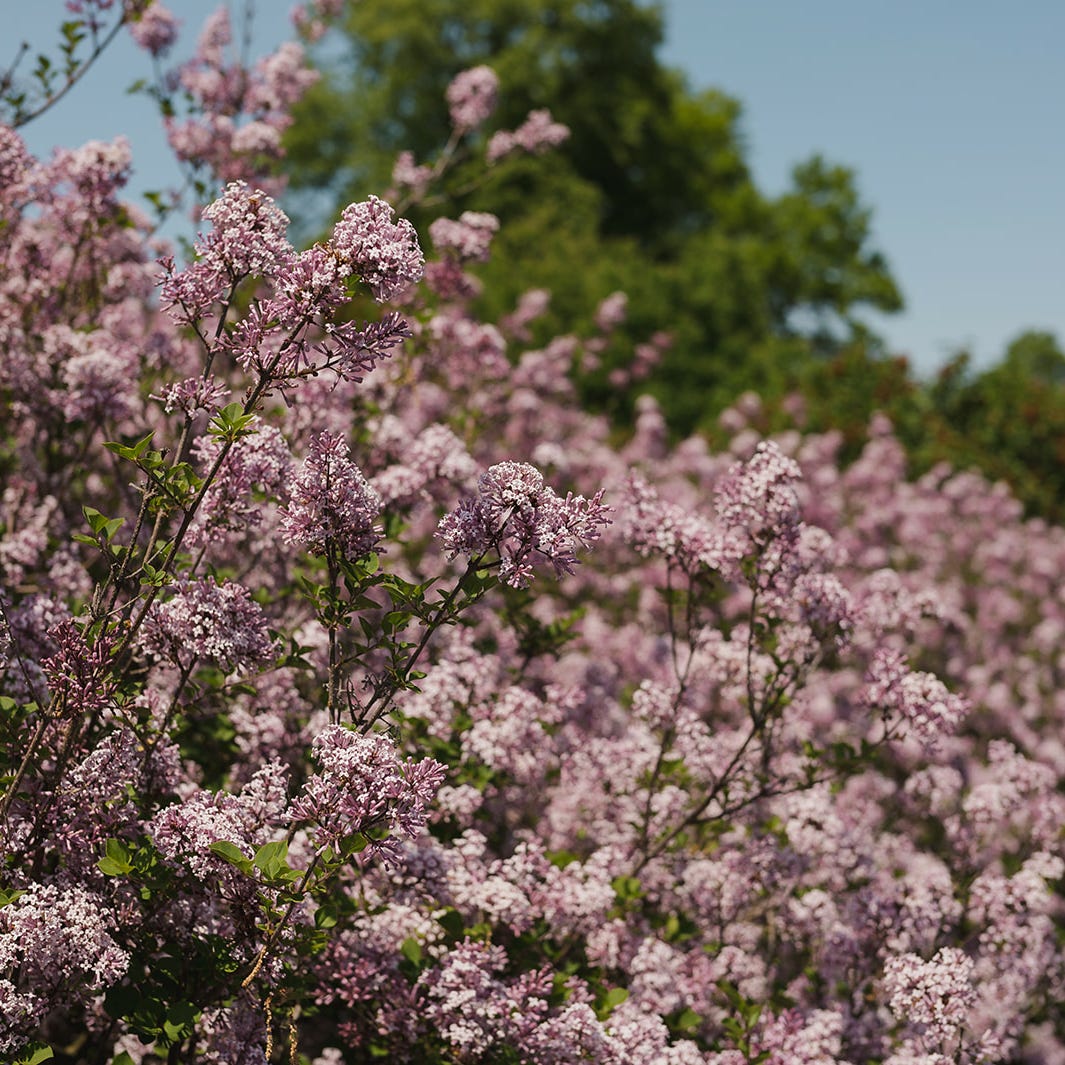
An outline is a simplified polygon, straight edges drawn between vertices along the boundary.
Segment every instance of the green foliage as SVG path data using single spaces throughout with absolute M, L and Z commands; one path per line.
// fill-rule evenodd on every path
M 230 403 L 223 407 L 213 418 L 208 428 L 210 434 L 223 442 L 233 443 L 241 437 L 255 431 L 250 427 L 257 416 L 253 413 L 245 413 L 244 405 L 240 403 Z
M 1009 345 L 1002 361 L 979 373 L 971 371 L 968 356 L 960 355 L 940 373 L 928 392 L 933 406 L 950 431 L 944 434 L 942 450 L 957 467 L 977 466 L 993 479 L 1005 479 L 1029 512 L 1059 522 L 1065 519 L 1065 355 L 1053 334 L 1032 331 L 1021 334 Z
M 1031 515 L 1058 522 L 1065 520 L 1065 354 L 1052 333 L 1029 331 L 1012 340 L 1001 360 L 978 372 L 965 352 L 957 355 L 926 384 L 915 377 L 905 357 L 885 358 L 873 342 L 856 342 L 829 359 L 803 365 L 790 377 L 790 386 L 804 397 L 806 428 L 814 431 L 837 430 L 843 435 L 842 460 L 853 461 L 865 443 L 870 417 L 879 410 L 888 416 L 907 451 L 910 474 L 921 475 L 940 462 L 958 470 L 974 469 L 991 479 L 1005 482 Z M 791 418 L 771 402 L 757 427 L 768 432 L 785 427 Z
M 520 0 L 369 0 L 347 8 L 343 56 L 327 64 L 326 76 L 301 106 L 288 139 L 290 173 L 305 223 L 325 217 L 334 207 L 387 188 L 397 152 L 411 149 L 420 163 L 434 160 L 451 134 L 444 89 L 459 71 L 486 62 L 500 78 L 500 105 L 488 128 L 516 128 L 531 108 L 547 108 L 573 131 L 569 142 L 543 158 L 509 158 L 491 169 L 485 182 L 471 179 L 484 133 L 460 147 L 431 204 L 407 212 L 423 235 L 431 218 L 472 209 L 492 211 L 504 222 L 490 262 L 481 271 L 486 293 L 477 309 L 488 321 L 509 310 L 527 287 L 551 289 L 552 309 L 540 324 L 540 336 L 588 332 L 595 303 L 618 288 L 629 294 L 629 319 L 597 371 L 582 383 L 585 399 L 623 423 L 631 418 L 633 396 L 610 382 L 609 375 L 652 331 L 668 330 L 676 341 L 650 386 L 677 432 L 711 426 L 720 410 L 746 388 L 781 396 L 791 367 L 834 353 L 860 333 L 859 309 L 898 310 L 902 300 L 881 253 L 870 248 L 870 212 L 860 201 L 852 172 L 816 157 L 795 168 L 791 189 L 775 199 L 759 191 L 746 166 L 739 102 L 719 91 L 697 92 L 656 58 L 663 31 L 660 10 L 628 0 Z
M 51 1047 L 45 1046 L 37 1045 L 29 1048 L 12 1061 L 12 1065 L 36 1065 L 54 1058 L 54 1052 Z

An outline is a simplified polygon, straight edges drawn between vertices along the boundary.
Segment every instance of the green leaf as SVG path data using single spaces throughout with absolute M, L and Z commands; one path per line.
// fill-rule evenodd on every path
M 249 427 L 256 417 L 254 413 L 245 414 L 243 405 L 239 403 L 231 403 L 222 408 L 214 417 L 208 427 L 208 431 L 213 435 L 224 440 L 234 441 L 240 437 L 246 435 L 252 431 Z
M 639 898 L 642 894 L 641 884 L 637 878 L 630 876 L 619 876 L 612 881 L 612 886 L 618 900 L 623 902 Z
M 186 1002 L 173 1003 L 168 1009 L 167 1014 L 167 1020 L 175 1025 L 185 1027 L 191 1024 L 195 1020 L 199 1013 L 196 1007 L 192 1003 Z
M 438 923 L 452 939 L 459 940 L 465 935 L 465 924 L 461 914 L 453 908 L 449 908 L 437 918 Z
M 361 853 L 367 847 L 371 841 L 367 835 L 361 832 L 355 832 L 343 838 L 340 842 L 340 853 L 343 858 L 348 858 L 355 854 Z
M 696 1028 L 701 1024 L 703 1020 L 702 1016 L 687 1006 L 681 1013 L 673 1025 L 675 1029 L 681 1032 L 687 1032 Z
M 288 843 L 284 841 L 273 841 L 262 845 L 257 849 L 252 862 L 255 868 L 260 869 L 267 878 L 273 878 L 288 870 L 287 860 Z
M 252 875 L 253 869 L 252 863 L 236 845 L 228 841 L 217 841 L 209 844 L 209 850 L 248 875 Z
M 609 990 L 603 998 L 602 1003 L 596 1011 L 600 1020 L 605 1020 L 613 1011 L 618 1006 L 629 998 L 629 993 L 628 989 L 620 987 L 616 987 Z
M 400 948 L 401 952 L 406 959 L 416 966 L 419 966 L 423 957 L 423 952 L 422 947 L 419 941 L 412 937 L 405 939 Z
M 54 1052 L 51 1047 L 45 1046 L 38 1046 L 24 1052 L 22 1055 L 13 1061 L 12 1065 L 37 1065 L 41 1062 L 54 1058 Z
M 108 876 L 118 876 L 127 874 L 132 871 L 133 867 L 128 849 L 119 839 L 111 838 L 105 842 L 105 857 L 100 860 L 97 865 L 101 872 Z
M 316 910 L 314 917 L 315 928 L 326 929 L 334 927 L 338 921 L 338 916 L 336 906 L 331 903 L 325 903 Z
M 105 442 L 104 446 L 118 456 L 133 461 L 137 461 L 145 454 L 154 434 L 154 430 L 131 445 L 125 445 L 118 442 Z

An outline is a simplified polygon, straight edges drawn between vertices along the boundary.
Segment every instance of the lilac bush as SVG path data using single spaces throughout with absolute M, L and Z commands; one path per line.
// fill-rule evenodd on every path
M 532 289 L 500 323 L 480 322 L 472 305 L 499 220 L 474 210 L 432 223 L 429 261 L 412 226 L 383 198 L 350 205 L 320 244 L 294 249 L 268 168 L 294 94 L 311 80 L 293 44 L 247 69 L 225 55 L 233 31 L 219 14 L 175 77 L 192 111 L 169 131 L 180 160 L 213 188 L 185 263 L 122 196 L 132 157 L 122 140 L 32 158 L 15 128 L 31 111 L 9 98 L 0 135 L 2 397 L 8 434 L 0 460 L 0 1054 L 8 1061 L 295 1063 L 412 1062 L 643 1065 L 1065 1061 L 1063 664 L 1065 531 L 1028 520 L 1004 488 L 942 467 L 911 483 L 889 424 L 876 418 L 861 458 L 843 468 L 837 435 L 756 435 L 757 397 L 741 397 L 723 418 L 733 443 L 717 455 L 698 437 L 672 446 L 655 402 L 645 396 L 629 440 L 577 405 L 570 370 L 595 358 L 626 312 L 623 293 L 605 298 L 592 333 L 530 348 L 528 327 L 551 297 Z M 499 84 L 490 69 L 461 74 L 448 90 L 453 136 L 432 162 L 398 159 L 394 181 L 409 201 L 427 197 L 462 141 L 490 167 L 506 151 L 544 151 L 567 133 L 539 112 L 515 132 L 487 130 Z M 92 1 L 72 10 L 99 43 L 123 24 L 153 57 L 173 45 L 174 21 L 158 3 Z M 669 339 L 657 335 L 633 352 L 629 380 L 644 377 Z M 296 24 L 314 38 L 340 5 L 304 4 Z

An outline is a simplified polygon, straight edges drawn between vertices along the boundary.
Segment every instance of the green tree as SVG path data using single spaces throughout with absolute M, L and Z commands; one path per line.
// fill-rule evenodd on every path
M 1029 515 L 1065 522 L 1065 355 L 1056 337 L 1046 332 L 1028 331 L 1013 340 L 999 361 L 977 372 L 968 353 L 959 352 L 929 382 L 917 380 L 906 358 L 886 356 L 872 339 L 846 346 L 829 358 L 798 365 L 789 385 L 804 398 L 804 425 L 812 431 L 838 430 L 842 434 L 844 463 L 855 458 L 866 441 L 869 421 L 874 412 L 887 413 L 908 453 L 911 474 L 920 475 L 941 462 L 959 470 L 974 469 L 992 480 L 1006 481 Z M 793 424 L 780 402 L 769 402 L 758 427 L 768 432 Z
M 458 157 L 434 212 L 412 217 L 421 230 L 432 215 L 471 209 L 494 211 L 505 223 L 484 276 L 483 314 L 494 315 L 510 308 L 524 287 L 550 287 L 554 300 L 544 330 L 586 329 L 596 302 L 617 287 L 630 294 L 630 319 L 615 355 L 658 328 L 672 331 L 676 341 L 652 386 L 678 432 L 712 424 L 720 408 L 745 387 L 776 393 L 794 376 L 794 363 L 812 360 L 864 341 L 860 308 L 899 309 L 902 301 L 882 254 L 870 248 L 869 211 L 860 201 L 852 172 L 816 157 L 796 168 L 789 191 L 769 198 L 756 187 L 745 160 L 739 103 L 720 91 L 693 92 L 683 77 L 658 61 L 663 24 L 660 8 L 623 0 L 361 0 L 345 10 L 340 43 L 323 51 L 325 76 L 301 107 L 288 142 L 296 214 L 310 222 L 346 202 L 387 187 L 397 152 L 411 149 L 420 162 L 433 159 L 451 131 L 443 92 L 457 72 L 484 62 L 501 78 L 501 100 L 491 128 L 515 128 L 532 108 L 548 107 L 574 134 L 560 150 L 545 158 L 509 160 L 491 170 L 489 180 L 469 191 L 473 166 Z M 610 352 L 600 373 L 584 383 L 587 397 L 624 420 L 628 401 L 607 385 Z
M 1000 361 L 981 372 L 974 372 L 967 354 L 958 355 L 940 374 L 929 390 L 932 404 L 949 431 L 943 451 L 955 466 L 977 466 L 990 477 L 1007 480 L 1030 514 L 1038 514 L 1056 521 L 1065 521 L 1065 355 L 1056 337 L 1048 332 L 1028 331 L 1013 339 Z

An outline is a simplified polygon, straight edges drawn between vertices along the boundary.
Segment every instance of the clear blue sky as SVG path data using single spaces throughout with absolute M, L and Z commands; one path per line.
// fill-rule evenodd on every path
M 664 0 L 667 36 L 663 58 L 686 71 L 694 86 L 720 88 L 741 100 L 750 161 L 759 184 L 770 193 L 783 191 L 792 165 L 815 152 L 856 169 L 863 200 L 874 208 L 875 243 L 886 255 L 907 299 L 904 314 L 871 319 L 893 350 L 907 354 L 921 371 L 931 370 L 956 348 L 967 346 L 981 364 L 997 358 L 1010 338 L 1025 328 L 1049 329 L 1065 340 L 1065 6 L 1060 0 L 969 0 L 965 5 L 938 0 Z M 148 73 L 148 61 L 124 41 L 78 91 L 24 133 L 34 151 L 127 133 L 133 143 L 138 189 L 166 186 L 173 172 L 149 101 L 122 95 L 132 80 Z M 63 0 L 1 0 L 6 21 L 1 66 L 22 38 L 37 47 L 51 46 Z M 285 31 L 289 0 L 259 0 L 257 43 L 261 50 L 279 41 Z M 184 22 L 186 51 L 213 0 L 169 0 Z

